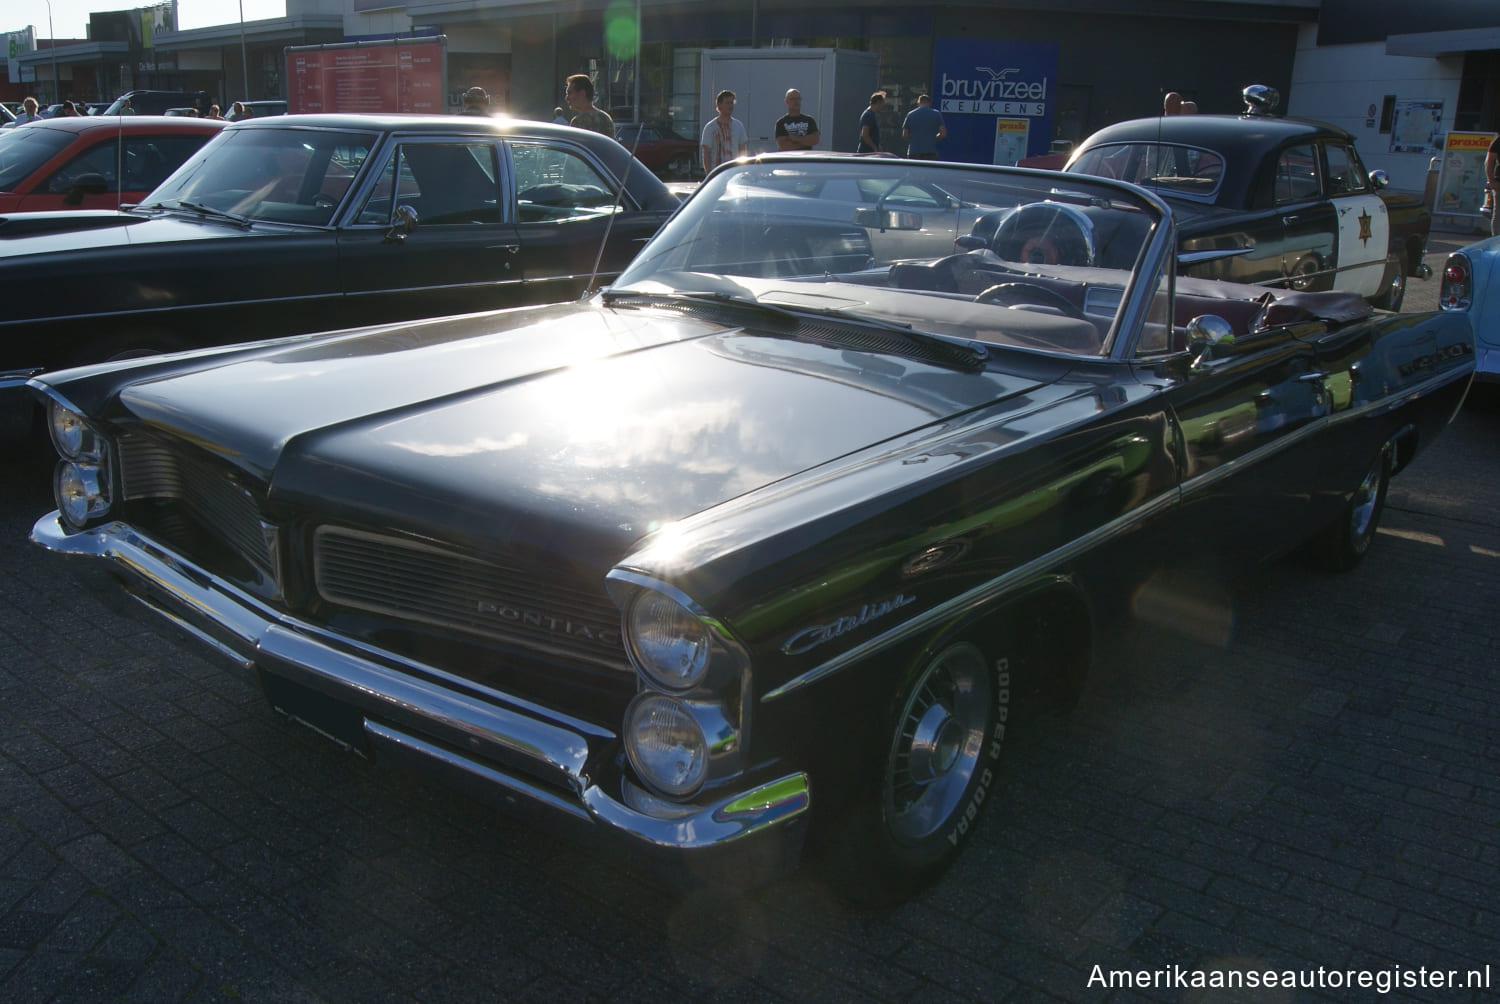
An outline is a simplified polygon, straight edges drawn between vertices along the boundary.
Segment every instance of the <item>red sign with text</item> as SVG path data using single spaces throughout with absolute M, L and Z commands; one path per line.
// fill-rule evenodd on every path
M 319 46 L 290 47 L 285 50 L 289 113 L 358 112 L 440 114 L 445 113 L 445 36 L 419 38 Z

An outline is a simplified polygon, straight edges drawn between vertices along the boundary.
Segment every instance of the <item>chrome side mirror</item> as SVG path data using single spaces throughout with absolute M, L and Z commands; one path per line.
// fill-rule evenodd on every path
M 404 241 L 405 237 L 415 230 L 419 222 L 419 217 L 417 213 L 411 206 L 404 204 L 396 205 L 393 215 L 393 223 L 384 236 L 385 241 L 398 243 Z
M 1373 189 L 1380 190 L 1389 186 L 1390 182 L 1388 175 L 1383 169 L 1374 169 L 1369 174 L 1369 181 Z
M 1226 319 L 1218 315 L 1207 314 L 1196 316 L 1189 321 L 1186 327 L 1186 332 L 1189 352 L 1194 356 L 1194 366 L 1212 356 L 1218 348 L 1233 345 L 1235 338 L 1232 327 Z

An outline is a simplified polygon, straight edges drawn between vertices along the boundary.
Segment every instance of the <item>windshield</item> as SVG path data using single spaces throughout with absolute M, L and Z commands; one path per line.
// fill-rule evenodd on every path
M 918 163 L 890 158 L 813 158 L 805 156 L 771 157 L 729 169 L 707 180 L 611 287 L 609 298 L 686 296 L 856 317 L 964 341 L 1007 344 L 1082 355 L 1107 353 L 1136 286 L 1136 273 L 1156 275 L 1145 249 L 1162 221 L 1153 202 L 1123 186 L 981 166 Z
M 295 128 L 273 129 L 230 129 L 221 132 L 161 185 L 142 204 L 143 208 L 174 208 L 185 205 L 198 206 L 250 220 L 321 226 L 326 226 L 377 139 L 377 134 Z
M 0 132 L 0 191 L 14 191 L 17 185 L 33 173 L 76 138 L 73 133 L 36 126 L 23 128 L 13 128 Z

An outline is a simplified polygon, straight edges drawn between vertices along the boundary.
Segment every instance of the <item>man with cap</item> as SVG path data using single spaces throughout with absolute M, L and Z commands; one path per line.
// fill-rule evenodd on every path
M 464 94 L 462 115 L 488 116 L 490 112 L 490 101 L 489 96 L 483 88 L 477 85 L 469 88 Z

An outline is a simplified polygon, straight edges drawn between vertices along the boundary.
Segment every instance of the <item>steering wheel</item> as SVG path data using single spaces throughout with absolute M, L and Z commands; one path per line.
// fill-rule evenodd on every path
M 1093 264 L 1093 250 L 1086 217 L 1079 218 L 1069 207 L 1044 203 L 1033 203 L 1021 207 L 1000 221 L 990 245 L 1001 259 L 1033 264 L 1087 266 Z
M 1049 288 L 1030 282 L 1007 282 L 988 287 L 975 298 L 978 303 L 1012 306 L 1025 303 L 1057 308 L 1070 317 L 1081 320 L 1088 320 L 1086 314 L 1076 305 L 1061 294 Z

